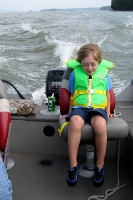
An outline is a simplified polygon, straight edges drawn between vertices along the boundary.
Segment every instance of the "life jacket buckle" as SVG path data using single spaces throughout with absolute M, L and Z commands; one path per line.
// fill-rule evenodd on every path
M 90 91 L 90 94 L 94 94 L 95 92 L 92 88 Z

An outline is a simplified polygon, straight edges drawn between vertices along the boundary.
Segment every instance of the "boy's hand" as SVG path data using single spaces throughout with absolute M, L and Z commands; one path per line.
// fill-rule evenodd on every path
M 62 117 L 58 120 L 60 121 L 62 119 L 67 117 L 67 115 L 65 115 L 61 116 Z
M 108 118 L 110 118 L 114 117 L 114 114 L 110 113 L 107 113 Z

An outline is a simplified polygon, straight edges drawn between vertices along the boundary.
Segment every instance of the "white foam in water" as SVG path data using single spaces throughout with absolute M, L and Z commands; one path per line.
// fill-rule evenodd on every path
M 45 35 L 45 39 L 47 39 L 47 42 L 50 44 L 56 44 L 55 55 L 57 57 L 59 56 L 61 60 L 61 66 L 64 67 L 65 67 L 65 63 L 68 59 L 73 58 L 75 57 L 73 55 L 75 50 L 76 50 L 76 52 L 79 47 L 76 43 L 65 41 L 60 40 L 56 39 L 49 38 L 46 36 Z
M 56 40 L 53 41 L 57 44 L 57 45 L 55 53 L 56 56 L 59 56 L 63 64 L 69 59 L 73 56 L 73 51 L 78 48 L 76 44 L 71 42 Z
M 0 57 L 0 62 L 4 62 L 3 63 L 7 62 L 7 59 L 3 57 Z
M 46 96 L 45 93 L 45 86 L 41 87 L 43 88 L 38 89 L 32 93 L 33 100 L 36 104 L 40 105 L 44 103 L 45 103 Z
M 101 40 L 97 42 L 98 46 L 101 47 L 101 45 L 102 45 L 105 40 L 106 42 L 106 40 L 108 36 L 109 35 L 104 35 L 106 36 L 103 36 Z
M 14 83 L 14 85 L 18 90 L 20 93 L 25 94 L 30 93 L 30 91 L 28 87 L 29 86 L 25 87 L 25 86 L 18 83 L 18 84 L 12 82 L 13 85 Z M 15 89 L 12 87 L 8 87 L 7 89 L 7 93 L 11 94 L 12 93 L 16 93 Z
M 40 78 L 40 74 L 39 76 L 38 72 L 34 72 L 32 73 L 28 73 L 28 76 L 31 78 Z
M 126 28 L 133 28 L 133 23 L 130 15 L 128 16 L 127 17 L 127 21 L 125 21 L 126 23 Z
M 15 60 L 22 61 L 26 61 L 28 59 L 20 58 L 11 58 L 11 60 Z
M 40 31 L 41 30 L 35 30 L 37 29 L 33 28 L 33 25 L 26 23 L 24 23 L 20 25 L 20 29 L 21 28 L 24 30 L 34 34 L 38 34 Z
M 2 50 L 6 48 L 6 46 L 2 45 L 0 45 L 0 51 L 4 51 Z
M 114 93 L 117 94 L 119 93 L 126 84 L 126 81 L 125 80 L 121 80 L 116 74 L 112 72 L 113 73 L 109 73 L 110 78 L 111 80 L 111 84 L 114 90 Z

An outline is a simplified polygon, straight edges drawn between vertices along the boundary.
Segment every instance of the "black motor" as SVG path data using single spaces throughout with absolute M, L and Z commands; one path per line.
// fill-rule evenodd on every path
M 59 91 L 60 93 L 61 84 L 64 73 L 66 69 L 67 68 L 61 67 L 55 67 L 57 68 L 53 68 L 48 71 L 46 78 L 46 96 L 48 97 L 52 95 L 53 92 L 56 99 L 56 103 L 58 104 L 59 102 Z

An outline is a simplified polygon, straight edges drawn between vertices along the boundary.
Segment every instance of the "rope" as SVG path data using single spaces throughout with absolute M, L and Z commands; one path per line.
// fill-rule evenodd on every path
M 133 108 L 133 106 L 116 106 L 116 108 L 129 109 Z M 118 112 L 113 115 L 116 117 L 118 117 L 122 115 L 120 114 L 122 113 Z
M 120 152 L 120 139 L 118 142 L 118 146 L 117 161 L 117 182 L 118 182 L 116 187 L 115 188 L 106 190 L 105 194 L 103 195 L 95 195 L 91 196 L 86 200 L 94 200 L 92 199 L 97 200 L 105 200 L 110 196 L 116 192 L 123 187 L 127 186 L 125 185 L 127 184 L 124 184 L 120 186 L 119 173 L 119 166 Z
M 18 90 L 12 83 L 6 80 L 1 79 L 1 81 L 8 84 L 14 88 L 20 97 L 21 99 L 25 99 L 25 98 Z
M 122 115 L 120 114 L 122 113 L 118 112 L 113 115 L 116 117 L 118 117 Z
M 116 106 L 117 108 L 121 108 L 128 109 L 133 108 L 133 106 Z

